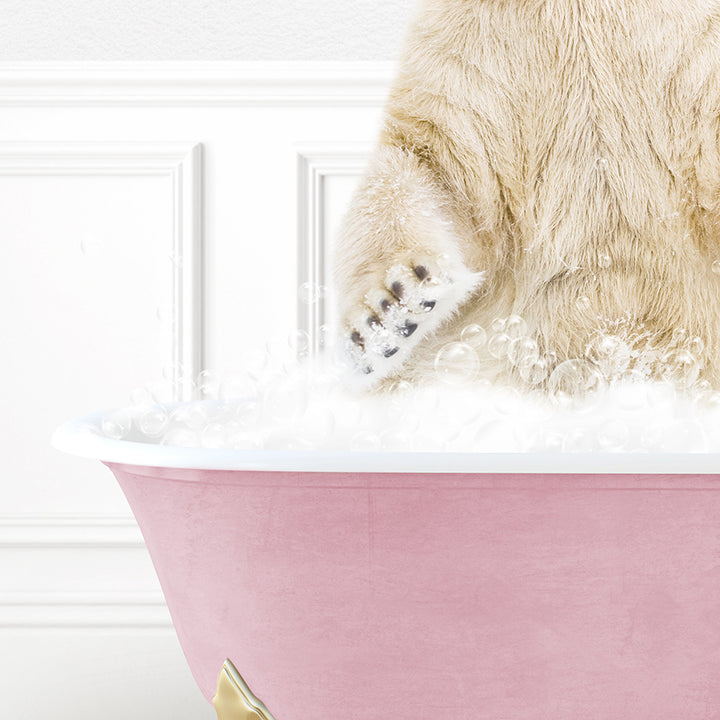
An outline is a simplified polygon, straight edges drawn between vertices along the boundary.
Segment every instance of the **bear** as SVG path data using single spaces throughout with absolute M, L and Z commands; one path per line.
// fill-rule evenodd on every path
M 342 342 L 358 383 L 377 390 L 430 377 L 444 348 L 491 332 L 491 341 L 479 354 L 477 377 L 542 389 L 569 362 L 589 386 L 588 375 L 600 373 L 605 381 L 632 375 L 669 380 L 682 388 L 702 382 L 717 387 L 720 371 L 720 0 L 427 0 L 418 6 L 384 109 L 375 150 L 341 223 L 332 260 Z

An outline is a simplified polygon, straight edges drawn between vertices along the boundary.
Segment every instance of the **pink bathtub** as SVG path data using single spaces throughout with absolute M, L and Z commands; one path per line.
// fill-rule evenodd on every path
M 57 448 L 104 461 L 115 474 L 133 510 L 153 560 L 185 655 L 202 692 L 211 700 L 223 662 L 229 658 L 274 720 L 431 720 L 708 720 L 720 718 L 720 458 L 716 455 L 510 455 L 201 451 L 108 440 L 88 432 L 82 421 L 63 426 L 53 440 Z

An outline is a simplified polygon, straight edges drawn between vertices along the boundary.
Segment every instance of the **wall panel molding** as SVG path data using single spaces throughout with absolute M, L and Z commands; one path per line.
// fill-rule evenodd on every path
M 0 590 L 0 628 L 92 628 L 101 629 L 124 628 L 170 628 L 171 620 L 162 594 L 156 587 L 130 592 L 122 588 L 128 579 L 121 572 L 111 587 L 106 587 L 107 578 L 96 578 L 93 572 L 100 556 L 119 558 L 118 568 L 133 567 L 138 556 L 145 558 L 147 553 L 139 528 L 132 517 L 112 516 L 18 516 L 0 518 L 0 553 L 7 566 L 20 567 L 42 578 L 41 589 L 27 589 L 28 580 L 14 583 L 7 589 Z M 69 589 L 63 572 L 53 574 L 46 571 L 53 567 L 60 568 L 88 569 L 83 579 L 86 590 Z M 149 574 L 149 584 L 156 585 L 154 578 Z
M 190 398 L 192 380 L 202 368 L 203 333 L 202 328 L 202 187 L 202 144 L 192 142 L 180 143 L 62 143 L 52 142 L 30 143 L 7 143 L 0 143 L 0 176 L 154 176 L 168 177 L 172 183 L 172 244 L 167 253 L 173 260 L 172 295 L 172 318 L 173 338 L 170 363 L 174 376 L 168 379 L 173 383 L 175 400 Z M 184 371 L 181 378 L 178 371 L 182 367 Z
M 320 145 L 298 148 L 298 247 L 297 251 L 298 265 L 297 287 L 306 284 L 328 286 L 331 282 L 328 249 L 330 239 L 324 222 L 325 212 L 325 184 L 327 179 L 335 175 L 346 175 L 359 176 L 364 169 L 371 151 L 371 146 L 365 143 L 347 143 L 340 146 Z M 308 333 L 311 355 L 317 355 L 321 349 L 321 326 L 327 321 L 326 297 L 320 297 L 317 302 L 309 304 L 298 302 L 298 329 Z
M 0 105 L 11 106 L 179 106 L 275 106 L 312 107 L 374 106 L 383 104 L 396 64 L 389 62 L 198 62 L 48 62 L 0 63 Z

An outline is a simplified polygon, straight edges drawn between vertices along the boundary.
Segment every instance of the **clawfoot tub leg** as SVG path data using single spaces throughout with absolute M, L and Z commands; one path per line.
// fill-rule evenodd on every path
M 230 660 L 226 660 L 219 674 L 216 693 L 213 698 L 213 705 L 217 713 L 218 720 L 275 720 L 261 701 L 256 698 Z

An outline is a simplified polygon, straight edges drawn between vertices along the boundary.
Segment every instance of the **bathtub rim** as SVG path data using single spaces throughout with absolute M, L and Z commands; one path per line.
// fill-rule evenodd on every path
M 179 469 L 240 471 L 362 473 L 514 474 L 645 474 L 720 475 L 720 453 L 495 453 L 350 451 L 235 450 L 181 447 L 107 438 L 92 430 L 108 412 L 104 411 L 65 422 L 52 434 L 51 445 L 57 450 L 76 456 L 125 465 Z

